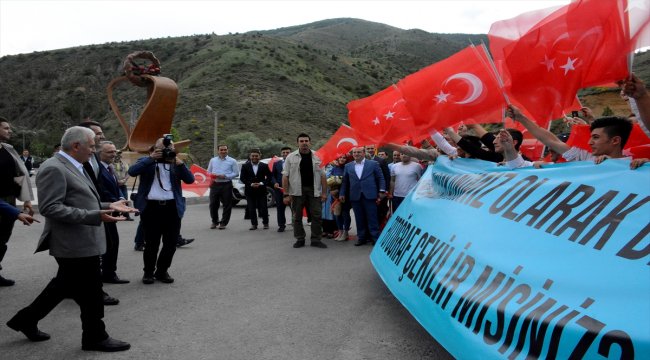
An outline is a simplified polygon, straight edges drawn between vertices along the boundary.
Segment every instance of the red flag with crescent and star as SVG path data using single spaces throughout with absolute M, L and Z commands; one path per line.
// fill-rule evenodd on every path
M 195 182 L 191 184 L 182 183 L 182 190 L 192 192 L 198 195 L 199 197 L 204 195 L 207 191 L 214 180 L 211 174 L 207 172 L 207 170 L 200 167 L 195 164 L 192 164 L 189 170 L 193 174 L 195 178 Z
M 400 143 L 417 136 L 414 132 L 414 126 L 413 119 L 399 90 L 395 85 L 391 86 L 368 97 L 349 102 L 347 106 L 349 111 L 348 116 L 350 125 L 358 134 L 362 134 L 363 138 L 359 139 L 359 145 L 364 145 L 373 144 L 380 146 L 389 142 Z M 426 132 L 425 136 L 429 136 Z
M 541 123 L 562 117 L 564 109 L 570 106 L 580 88 L 599 85 L 628 77 L 628 55 L 636 46 L 643 45 L 643 33 L 647 32 L 650 19 L 649 0 L 630 1 L 620 0 L 603 1 L 599 0 L 580 0 L 561 7 L 544 9 L 526 13 L 511 19 L 493 23 L 488 34 L 491 52 L 505 85 L 506 92 L 513 102 L 521 105 L 523 112 L 530 114 L 534 121 Z
M 493 123 L 501 121 L 506 102 L 501 88 L 485 51 L 483 47 L 470 46 L 448 58 L 427 67 L 402 79 L 397 85 L 406 101 L 406 105 L 413 117 L 418 133 L 423 131 L 427 133 L 432 129 L 441 129 L 469 119 L 479 123 Z
M 354 129 L 344 124 L 342 124 L 339 128 L 325 144 L 316 151 L 316 156 L 321 159 L 321 167 L 323 167 L 339 157 L 347 154 L 352 148 L 360 145 L 357 139 L 357 134 Z

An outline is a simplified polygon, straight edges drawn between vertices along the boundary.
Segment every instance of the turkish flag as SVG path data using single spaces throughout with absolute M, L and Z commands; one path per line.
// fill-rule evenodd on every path
M 321 167 L 323 167 L 339 157 L 345 155 L 354 147 L 359 146 L 359 142 L 357 139 L 357 135 L 354 129 L 344 124 L 342 124 L 339 128 L 325 144 L 320 148 L 316 152 L 317 157 L 321 159 Z
M 268 163 L 269 170 L 272 171 L 273 171 L 273 167 L 274 163 L 280 159 L 280 158 L 275 155 L 270 159 L 270 161 Z
M 195 178 L 195 182 L 191 184 L 182 183 L 182 190 L 189 191 L 195 193 L 199 196 L 202 196 L 206 193 L 213 181 L 212 174 L 208 173 L 207 170 L 200 167 L 192 163 L 190 170 Z
M 401 93 L 395 85 L 391 86 L 368 97 L 349 102 L 347 106 L 349 111 L 348 116 L 350 125 L 358 134 L 362 134 L 361 145 L 374 144 L 378 146 L 390 142 L 399 143 L 411 139 L 414 134 L 414 124 L 413 119 L 406 106 L 406 102 L 403 98 Z
M 485 49 L 481 47 L 470 46 L 442 61 L 431 65 L 403 79 L 397 84 L 414 119 L 416 131 L 420 133 L 427 133 L 432 129 L 440 129 L 470 119 L 478 123 L 500 122 L 506 102 L 496 76 L 490 65 Z
M 505 85 L 506 92 L 514 103 L 519 103 L 525 112 L 531 115 L 531 119 L 539 123 L 562 117 L 564 109 L 569 108 L 574 100 L 578 89 L 623 79 L 628 76 L 628 53 L 636 48 L 642 33 L 647 30 L 650 13 L 646 10 L 645 15 L 638 16 L 641 10 L 633 6 L 628 7 L 627 2 L 622 0 L 603 1 L 599 0 L 580 0 L 559 8 L 544 9 L 523 14 L 515 18 L 494 23 L 489 32 L 490 49 Z M 630 28 L 630 13 L 634 11 L 635 29 Z M 650 0 L 639 0 L 646 3 Z

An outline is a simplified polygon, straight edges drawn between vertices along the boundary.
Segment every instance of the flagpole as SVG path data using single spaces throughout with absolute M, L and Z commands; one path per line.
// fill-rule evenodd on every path
M 485 53 L 488 60 L 491 68 L 493 72 L 502 91 L 505 100 L 508 105 L 511 105 L 509 98 L 505 92 L 504 87 L 504 83 L 500 75 L 497 70 L 494 62 L 483 41 L 481 41 L 481 47 Z

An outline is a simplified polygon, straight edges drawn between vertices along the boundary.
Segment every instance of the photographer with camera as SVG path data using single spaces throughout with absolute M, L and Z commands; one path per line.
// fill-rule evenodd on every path
M 180 231 L 181 222 L 185 209 L 185 200 L 182 195 L 181 181 L 190 184 L 195 181 L 194 177 L 182 160 L 177 157 L 171 135 L 167 134 L 157 140 L 151 151 L 149 156 L 141 158 L 128 169 L 129 176 L 140 176 L 140 183 L 134 205 L 140 211 L 145 240 L 145 247 L 143 255 L 144 265 L 144 275 L 142 279 L 144 284 L 152 284 L 155 279 L 165 283 L 171 283 L 175 280 L 168 273 L 176 247 L 176 241 Z M 159 255 L 158 252 L 162 236 L 163 245 Z

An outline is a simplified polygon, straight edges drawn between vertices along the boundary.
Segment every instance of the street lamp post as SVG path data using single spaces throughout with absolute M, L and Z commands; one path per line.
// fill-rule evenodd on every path
M 214 129 L 213 140 L 213 157 L 216 157 L 218 152 L 217 150 L 218 142 L 218 111 L 214 110 L 211 106 L 207 105 L 206 104 L 206 108 L 211 114 L 212 112 L 214 117 L 213 124 Z

